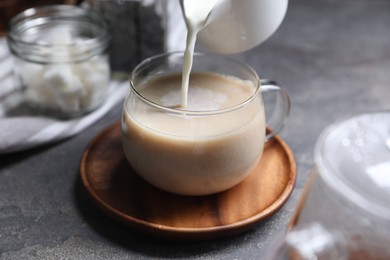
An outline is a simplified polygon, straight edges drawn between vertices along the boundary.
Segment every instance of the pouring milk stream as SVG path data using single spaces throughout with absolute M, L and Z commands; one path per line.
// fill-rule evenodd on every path
M 198 37 L 201 43 L 208 49 L 217 53 L 237 53 L 245 51 L 258 45 L 272 35 L 281 23 L 287 10 L 288 0 L 184 0 L 180 0 L 188 32 L 187 37 L 183 66 L 181 101 L 181 108 L 187 107 L 188 95 L 189 79 L 192 66 L 192 61 L 196 42 Z
M 201 0 L 197 1 L 191 0 L 183 0 L 182 4 L 185 20 L 187 27 L 188 32 L 187 34 L 186 47 L 184 56 L 182 80 L 181 105 L 182 109 L 183 108 L 187 107 L 188 95 L 189 79 L 192 66 L 193 57 L 197 35 L 204 26 L 207 18 L 209 14 L 214 6 L 219 0 Z

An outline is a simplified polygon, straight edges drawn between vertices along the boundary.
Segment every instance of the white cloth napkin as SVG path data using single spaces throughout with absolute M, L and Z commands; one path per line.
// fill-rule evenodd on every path
M 128 81 L 111 81 L 109 88 L 108 95 L 105 103 L 96 110 L 82 117 L 69 120 L 59 120 L 51 118 L 42 117 L 27 115 L 12 116 L 8 111 L 9 107 L 5 105 L 5 97 L 14 91 L 17 87 L 13 78 L 12 67 L 13 65 L 12 58 L 9 52 L 8 47 L 4 38 L 0 38 L 0 154 L 2 154 L 24 150 L 45 144 L 52 143 L 71 137 L 81 132 L 101 118 L 112 108 L 124 99 L 126 93 L 128 88 Z

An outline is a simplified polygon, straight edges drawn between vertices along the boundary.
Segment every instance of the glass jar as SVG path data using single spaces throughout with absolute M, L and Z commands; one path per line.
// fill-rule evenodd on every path
M 110 73 L 108 49 L 110 40 L 107 23 L 98 14 L 75 6 L 67 5 L 54 5 L 44 7 L 28 9 L 14 17 L 10 23 L 10 31 L 8 37 L 8 43 L 15 59 L 15 73 L 23 89 L 23 96 L 26 103 L 33 109 L 48 115 L 68 118 L 82 115 L 93 110 L 103 103 L 109 85 Z

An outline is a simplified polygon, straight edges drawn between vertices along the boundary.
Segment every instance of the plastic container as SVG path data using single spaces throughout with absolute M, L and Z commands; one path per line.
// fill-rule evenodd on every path
M 315 167 L 311 178 L 306 187 L 292 223 L 291 228 L 287 235 L 279 257 L 273 259 L 373 259 L 390 259 L 390 114 L 389 110 L 358 115 L 333 124 L 324 131 L 317 142 L 315 152 Z

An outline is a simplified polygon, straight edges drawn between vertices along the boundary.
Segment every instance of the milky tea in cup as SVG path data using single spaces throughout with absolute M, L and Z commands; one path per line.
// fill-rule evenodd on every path
M 165 191 L 186 195 L 204 195 L 224 191 L 240 183 L 251 171 L 261 158 L 266 138 L 266 127 L 264 107 L 260 90 L 260 81 L 255 71 L 246 65 L 225 57 L 209 54 L 195 54 L 189 87 L 188 102 L 185 108 L 180 107 L 182 75 L 183 53 L 167 53 L 147 59 L 135 68 L 130 78 L 130 89 L 124 104 L 122 123 L 122 141 L 125 154 L 135 172 L 147 182 Z M 279 103 L 284 112 L 280 114 L 277 128 L 279 129 L 288 113 L 288 96 L 280 88 L 273 86 L 274 92 L 284 101 Z

